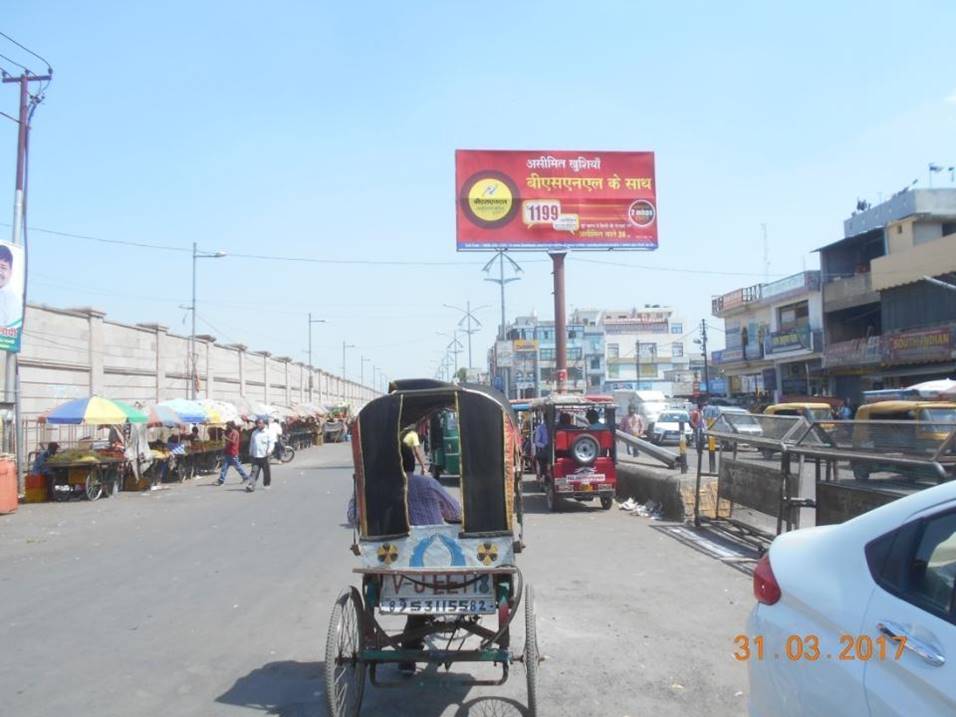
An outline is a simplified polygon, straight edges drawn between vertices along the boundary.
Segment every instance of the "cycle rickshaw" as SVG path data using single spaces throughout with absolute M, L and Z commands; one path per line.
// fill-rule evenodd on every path
M 412 662 L 443 666 L 464 662 L 492 663 L 501 669 L 498 679 L 466 679 L 468 685 L 503 685 L 513 662 L 524 662 L 530 715 L 536 715 L 536 676 L 540 658 L 536 638 L 533 591 L 515 564 L 515 554 L 523 550 L 517 433 L 508 401 L 486 389 L 427 380 L 393 381 L 389 393 L 365 405 L 356 419 L 352 429 L 356 522 L 352 550 L 362 563 L 354 572 L 362 576 L 362 587 L 350 587 L 341 593 L 334 606 L 328 632 L 325 662 L 326 692 L 330 715 L 337 717 L 358 715 L 367 677 L 374 686 L 399 686 L 409 682 L 391 680 L 383 665 Z M 407 478 L 401 462 L 401 430 L 443 410 L 455 410 L 460 430 L 461 452 L 460 480 L 462 524 L 410 525 L 407 498 Z M 520 611 L 525 615 L 525 641 L 521 654 L 511 650 L 511 624 Z M 380 617 L 409 616 L 404 629 L 385 629 Z M 421 649 L 409 649 L 409 642 L 422 645 Z

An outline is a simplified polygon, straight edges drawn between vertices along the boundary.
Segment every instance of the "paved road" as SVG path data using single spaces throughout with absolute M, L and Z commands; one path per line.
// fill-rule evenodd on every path
M 0 519 L 0 713 L 25 717 L 165 715 L 324 715 L 323 650 L 329 612 L 339 590 L 351 582 L 350 531 L 341 525 L 352 476 L 348 446 L 327 446 L 303 452 L 291 465 L 275 469 L 273 490 L 247 495 L 236 482 L 215 488 L 208 479 L 153 493 L 130 494 L 93 503 L 31 505 Z M 739 715 L 745 711 L 746 671 L 731 658 L 733 635 L 740 632 L 752 602 L 749 577 L 667 537 L 656 523 L 619 512 L 582 509 L 560 514 L 545 514 L 542 495 L 528 495 L 527 551 L 520 558 L 525 577 L 536 587 L 539 641 L 547 660 L 540 669 L 541 715 Z M 506 686 L 465 689 L 444 676 L 411 682 L 406 689 L 367 689 L 363 715 L 523 715 L 524 670 L 517 664 Z M 523 645 L 523 626 L 518 626 L 512 644 Z

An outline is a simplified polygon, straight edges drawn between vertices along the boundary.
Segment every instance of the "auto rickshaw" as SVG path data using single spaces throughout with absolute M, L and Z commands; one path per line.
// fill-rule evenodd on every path
M 790 416 L 804 417 L 809 423 L 826 421 L 833 418 L 833 411 L 830 403 L 818 402 L 787 402 L 768 405 L 763 411 L 763 415 Z M 775 453 L 773 449 L 762 447 L 760 451 L 764 458 L 771 459 Z M 822 428 L 830 428 L 833 424 L 823 424 Z
M 434 478 L 438 479 L 443 474 L 458 475 L 460 470 L 460 445 L 457 416 L 454 411 L 447 410 L 434 413 L 429 420 L 429 454 L 430 470 Z
M 367 679 L 375 686 L 401 686 L 383 667 L 392 664 L 425 663 L 449 666 L 461 662 L 484 662 L 501 668 L 498 679 L 461 678 L 469 685 L 502 685 L 515 661 L 525 665 L 530 716 L 537 714 L 536 676 L 540 658 L 536 636 L 533 591 L 514 562 L 522 548 L 522 515 L 516 468 L 515 425 L 507 400 L 486 390 L 421 379 L 391 382 L 389 393 L 368 403 L 357 415 L 352 432 L 355 520 L 352 549 L 362 565 L 353 571 L 361 577 L 361 587 L 347 587 L 335 601 L 327 638 L 325 660 L 326 697 L 331 717 L 358 716 Z M 400 437 L 402 430 L 444 410 L 456 412 L 461 443 L 460 484 L 462 519 L 461 524 L 411 525 L 407 501 L 409 479 L 401 463 Z M 511 645 L 511 625 L 520 611 L 525 619 L 524 651 L 516 654 Z M 382 616 L 406 616 L 405 627 L 399 631 L 383 623 Z
M 553 395 L 532 401 L 532 406 L 539 414 L 547 429 L 548 443 L 545 460 L 537 460 L 538 479 L 545 491 L 548 508 L 553 512 L 560 511 L 564 500 L 588 502 L 598 498 L 604 511 L 611 508 L 616 490 L 616 437 L 615 406 L 612 399 L 574 395 Z
M 855 417 L 852 442 L 854 447 L 895 454 L 934 455 L 956 428 L 956 402 L 904 400 L 886 400 L 862 404 L 857 410 Z M 863 462 L 850 462 L 855 479 L 867 480 L 872 472 L 891 471 L 913 480 L 924 478 L 938 479 L 937 474 L 916 468 L 910 469 L 891 464 L 882 464 L 878 460 Z M 865 422 L 883 422 L 894 422 L 892 428 L 886 425 L 885 430 L 870 429 Z

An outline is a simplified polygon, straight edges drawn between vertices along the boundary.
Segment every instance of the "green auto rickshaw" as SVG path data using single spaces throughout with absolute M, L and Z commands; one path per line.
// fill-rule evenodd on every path
M 443 474 L 460 475 L 460 443 L 458 423 L 456 412 L 449 410 L 444 410 L 433 415 L 430 422 L 429 441 L 429 458 L 432 475 L 437 479 Z

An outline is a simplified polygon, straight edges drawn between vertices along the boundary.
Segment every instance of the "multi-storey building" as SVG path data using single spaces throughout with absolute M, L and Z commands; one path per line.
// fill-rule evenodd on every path
M 819 394 L 826 387 L 821 365 L 823 346 L 822 340 L 823 318 L 819 271 L 806 271 L 772 282 L 737 289 L 712 300 L 712 315 L 724 320 L 725 349 L 712 353 L 712 361 L 726 376 L 729 383 L 727 390 L 731 395 L 766 394 L 774 399 Z
M 655 305 L 647 305 L 642 309 L 616 310 L 604 310 L 602 320 L 605 338 L 606 376 L 604 384 L 606 391 L 620 389 L 659 390 L 668 395 L 674 395 L 674 382 L 667 377 L 674 370 L 688 370 L 691 352 L 687 346 L 688 336 L 693 332 L 675 312 L 672 308 Z
M 944 284 L 956 284 L 956 189 L 920 189 L 901 192 L 881 204 L 856 213 L 844 222 L 844 238 L 819 249 L 823 279 L 823 306 L 826 341 L 824 364 L 831 393 L 858 401 L 863 390 L 904 386 L 924 380 L 951 377 L 956 369 L 956 292 Z M 943 281 L 943 286 L 926 278 Z

